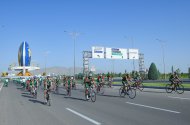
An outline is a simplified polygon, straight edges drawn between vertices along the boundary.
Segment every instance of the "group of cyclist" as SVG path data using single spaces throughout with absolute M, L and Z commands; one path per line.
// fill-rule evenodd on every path
M 38 91 L 39 86 L 43 85 L 44 93 L 44 98 L 47 102 L 46 98 L 50 91 L 58 92 L 59 85 L 62 83 L 63 83 L 63 87 L 66 89 L 67 93 L 67 95 L 71 96 L 71 89 L 75 87 L 76 89 L 76 85 L 73 76 L 63 76 L 62 79 L 59 77 L 52 77 L 49 76 L 45 77 L 31 77 L 27 79 L 24 79 L 20 78 L 20 82 L 18 79 L 17 83 L 19 81 L 23 87 L 24 88 L 34 95 L 37 94 L 37 89 Z M 92 74 L 89 74 L 85 76 L 84 79 L 83 84 L 84 82 L 85 93 L 90 89 L 94 87 L 98 91 L 102 86 L 107 85 L 110 87 L 112 87 L 112 83 L 113 79 L 111 75 L 107 75 L 106 78 L 104 74 L 98 74 L 96 81 Z M 132 78 L 129 73 L 122 76 L 122 84 L 124 92 L 125 90 L 133 84 L 134 84 L 134 81 L 141 81 L 142 79 L 140 76 L 140 74 L 137 74 L 135 78 Z M 173 85 L 177 83 L 176 81 L 181 81 L 178 76 L 176 72 L 175 72 L 170 76 L 169 80 L 171 83 L 171 85 Z M 141 84 L 141 82 L 136 82 L 137 84 Z

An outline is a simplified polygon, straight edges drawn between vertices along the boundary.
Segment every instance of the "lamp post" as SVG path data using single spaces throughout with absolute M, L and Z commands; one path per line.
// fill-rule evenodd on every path
M 161 44 L 162 52 L 163 62 L 164 76 L 164 80 L 166 80 L 165 66 L 165 51 L 164 47 L 165 41 L 159 40 L 161 39 L 155 39 Z
M 73 76 L 75 81 L 75 71 L 76 73 L 75 66 L 75 47 L 76 37 L 80 34 L 77 32 L 69 32 L 69 35 L 71 35 L 73 39 L 74 43 L 74 49 L 73 47 L 74 51 L 73 49 L 74 53 L 73 55 L 74 59 L 74 73 Z M 63 31 L 66 32 L 68 31 Z

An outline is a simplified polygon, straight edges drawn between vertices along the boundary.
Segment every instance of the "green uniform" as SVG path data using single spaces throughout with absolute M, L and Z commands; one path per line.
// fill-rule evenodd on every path
M 71 82 L 70 78 L 67 83 L 69 88 L 70 88 L 72 80 Z
M 50 89 L 51 85 L 51 80 L 47 80 L 47 89 Z
M 92 77 L 89 77 L 87 81 L 85 79 L 85 86 L 86 88 L 90 88 L 92 85 Z
M 34 86 L 37 87 L 37 80 L 34 80 Z

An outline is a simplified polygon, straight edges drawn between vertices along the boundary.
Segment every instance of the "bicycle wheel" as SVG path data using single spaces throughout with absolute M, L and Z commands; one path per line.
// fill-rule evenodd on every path
M 130 99 L 134 99 L 136 96 L 136 90 L 134 88 L 130 88 L 127 92 Z
M 68 88 L 67 93 L 68 96 L 71 96 L 71 88 Z
M 37 99 L 37 90 L 34 94 L 34 98 Z
M 96 101 L 96 94 L 94 90 L 92 90 L 90 94 L 91 101 L 94 102 Z
M 59 87 L 57 85 L 56 90 L 57 95 L 59 92 Z
M 86 90 L 85 91 L 85 99 L 88 100 L 89 100 L 89 96 L 88 92 L 90 91 Z
M 165 88 L 167 93 L 171 93 L 173 90 L 173 86 L 172 88 L 171 84 L 166 84 L 166 87 Z
M 125 95 L 126 92 L 122 89 L 124 88 L 122 86 L 119 90 L 119 94 L 121 97 L 125 97 L 126 93 Z
M 176 90 L 178 94 L 180 94 L 184 93 L 184 86 L 182 84 L 178 84 L 177 86 L 176 84 Z
M 105 90 L 104 87 L 105 86 L 101 86 L 99 89 L 99 94 L 102 94 L 103 95 Z
M 48 105 L 51 106 L 51 102 L 52 101 L 48 100 Z
M 136 90 L 137 89 L 137 85 L 138 84 L 134 83 L 130 86 Z
M 142 84 L 138 85 L 138 89 L 141 91 L 143 91 L 144 87 L 145 86 L 141 83 Z

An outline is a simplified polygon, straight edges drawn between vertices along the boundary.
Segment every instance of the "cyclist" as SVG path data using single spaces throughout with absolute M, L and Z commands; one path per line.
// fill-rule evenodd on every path
M 30 79 L 29 77 L 26 81 L 26 90 L 30 91 Z
M 34 79 L 34 87 L 38 88 L 39 86 L 39 82 L 37 78 L 35 76 Z
M 96 88 L 96 85 L 94 81 L 94 77 L 93 79 L 92 74 L 88 74 L 90 75 L 85 77 L 87 78 L 84 79 L 85 89 L 85 94 L 88 96 L 85 98 L 89 99 L 89 92 L 88 95 L 87 94 L 88 90 L 92 87 L 93 84 Z
M 33 82 L 34 84 L 33 79 L 32 77 L 30 80 L 29 88 L 31 89 L 29 89 L 30 93 L 31 95 L 33 91 Z
M 111 75 L 109 73 L 107 77 L 108 85 L 110 87 L 112 87 L 112 80 L 113 80 Z
M 66 83 L 67 95 L 71 96 L 71 92 L 70 92 L 72 88 L 72 81 L 73 83 L 72 79 L 73 81 L 72 77 L 70 77 L 66 78 L 67 82 Z
M 123 90 L 126 91 L 126 87 L 130 87 L 132 81 L 130 76 L 131 75 L 127 74 L 122 77 Z
M 178 76 L 176 71 L 175 73 L 174 71 L 173 75 L 172 73 L 169 79 L 170 83 L 171 81 L 171 86 L 174 86 L 172 85 L 179 83 L 177 82 L 181 82 L 181 81 Z
M 72 89 L 74 89 L 75 88 L 76 90 L 76 85 L 75 80 L 73 76 L 71 77 L 72 85 Z
M 8 83 L 9 81 L 10 80 L 6 79 L 4 81 L 4 86 L 8 87 Z
M 135 76 L 134 80 L 138 87 L 141 83 L 142 81 L 142 79 L 139 73 L 137 71 L 136 78 Z
M 98 74 L 97 83 L 98 86 L 103 86 L 104 78 L 101 73 L 99 76 Z
M 51 80 L 49 76 L 48 75 L 45 81 L 44 79 L 44 98 L 47 104 L 46 95 L 47 94 L 45 93 L 50 92 L 52 82 L 51 84 Z
M 64 89 L 67 82 L 67 77 L 65 75 L 63 78 L 63 87 Z
M 58 92 L 58 88 L 60 83 L 60 80 L 58 76 L 57 76 L 55 80 L 55 91 Z

